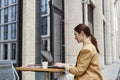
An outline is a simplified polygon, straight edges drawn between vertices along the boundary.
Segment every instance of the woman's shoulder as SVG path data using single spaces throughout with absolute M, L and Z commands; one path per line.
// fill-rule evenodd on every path
M 91 44 L 84 46 L 81 50 L 81 52 L 86 52 L 87 51 L 91 53 L 92 54 L 94 54 L 95 48 L 93 44 Z
M 94 55 L 92 51 L 91 53 L 91 50 L 87 49 L 84 49 L 80 51 L 80 56 L 93 56 Z
M 93 44 L 91 44 L 83 46 L 81 50 L 90 50 L 90 51 L 95 48 Z

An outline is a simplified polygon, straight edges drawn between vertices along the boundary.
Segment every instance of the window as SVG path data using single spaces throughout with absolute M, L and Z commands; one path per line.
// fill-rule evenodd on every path
M 16 0 L 10 0 L 13 2 L 11 3 L 16 3 Z
M 0 11 L 0 25 L 1 23 L 1 9 Z
M 7 23 L 8 21 L 8 8 L 5 8 L 4 11 L 4 22 Z
M 1 52 L 2 54 L 1 47 L 1 43 L 0 46 L 0 60 L 1 58 Z
M 16 20 L 16 6 L 12 6 L 11 9 L 11 20 L 14 21 Z
M 92 34 L 94 34 L 94 17 L 93 19 L 94 14 L 93 10 L 94 8 L 90 3 L 88 6 L 88 24 Z
M 102 4 L 103 16 L 104 14 L 104 0 L 102 0 Z
M 48 49 L 48 40 L 42 40 L 41 45 L 41 47 L 42 51 L 47 51 Z
M 8 6 L 9 2 L 9 0 L 4 0 L 4 6 Z
M 0 27 L 0 42 L 1 40 L 1 25 Z
M 1 7 L 1 2 L 3 1 L 0 0 L 0 9 Z
M 12 24 L 11 25 L 11 39 L 16 39 L 16 24 L 14 23 Z
M 16 56 L 16 43 L 12 43 L 11 46 L 11 59 L 14 60 L 15 60 Z
M 47 14 L 47 4 L 48 0 L 41 0 L 41 12 L 42 16 L 43 14 Z
M 4 44 L 4 50 L 3 59 L 7 59 L 8 53 L 8 45 L 6 44 Z
M 41 23 L 41 34 L 43 35 L 47 35 L 48 34 L 47 31 L 47 16 L 43 17 L 42 16 Z
M 4 25 L 4 40 L 7 40 L 8 38 L 8 25 Z

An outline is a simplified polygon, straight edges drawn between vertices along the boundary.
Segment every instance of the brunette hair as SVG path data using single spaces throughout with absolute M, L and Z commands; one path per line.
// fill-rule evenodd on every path
M 74 29 L 76 32 L 81 33 L 81 31 L 83 31 L 87 37 L 91 37 L 91 41 L 94 46 L 95 46 L 98 53 L 99 53 L 99 48 L 98 50 L 97 42 L 96 38 L 92 35 L 88 26 L 84 24 L 80 24 L 78 25 L 74 28 Z

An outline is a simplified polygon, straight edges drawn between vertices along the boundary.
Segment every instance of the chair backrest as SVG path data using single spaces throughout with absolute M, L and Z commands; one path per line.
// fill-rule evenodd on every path
M 0 60 L 0 80 L 17 80 L 16 77 L 18 77 L 19 77 L 12 63 L 12 61 L 8 60 Z M 18 79 L 19 79 L 20 78 L 18 78 Z

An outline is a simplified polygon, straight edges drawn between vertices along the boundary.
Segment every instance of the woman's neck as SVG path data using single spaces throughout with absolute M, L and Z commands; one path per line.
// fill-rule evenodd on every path
M 83 41 L 83 45 L 85 45 L 91 42 L 89 37 L 85 37 Z

